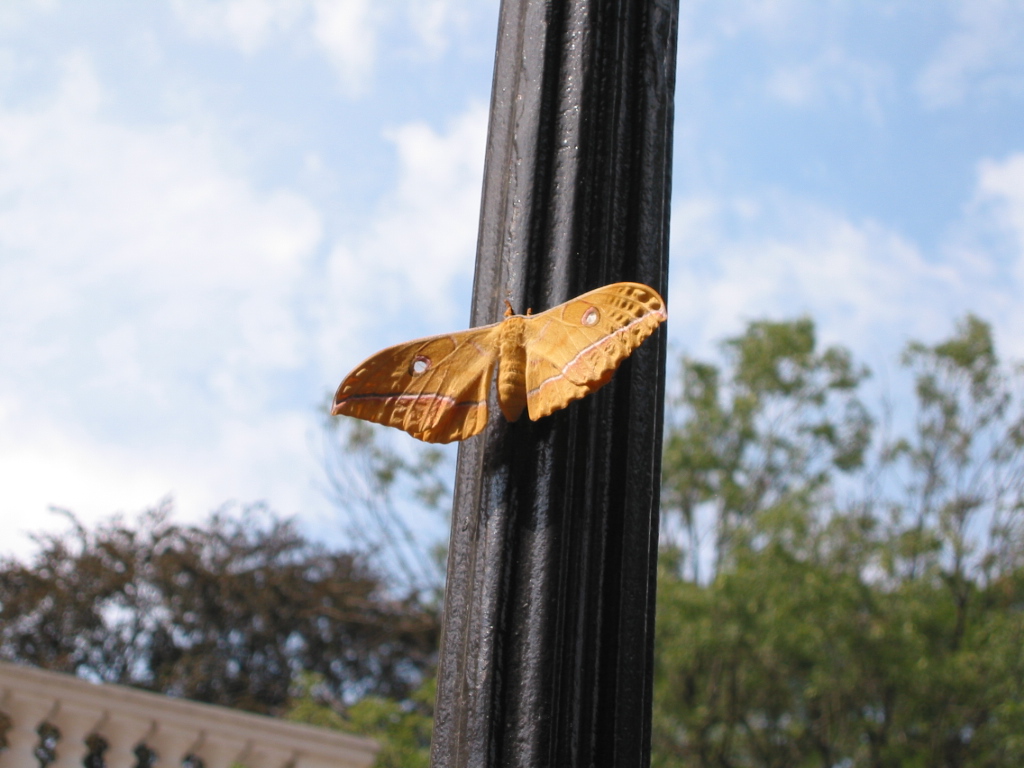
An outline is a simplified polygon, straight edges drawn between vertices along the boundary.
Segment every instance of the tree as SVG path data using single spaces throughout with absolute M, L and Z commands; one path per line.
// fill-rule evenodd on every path
M 890 562 L 890 571 L 898 562 L 911 575 L 937 568 L 959 583 L 973 575 L 988 583 L 1024 567 L 1024 520 L 1021 515 L 1024 483 L 1024 413 L 1021 409 L 1021 370 L 1007 371 L 1000 366 L 989 325 L 971 314 L 958 323 L 956 335 L 931 347 L 916 341 L 908 345 L 902 360 L 914 373 L 918 406 L 914 434 L 891 442 L 886 448 L 883 463 L 897 475 L 901 493 L 887 504 L 899 548 Z
M 328 550 L 305 539 L 292 522 L 279 519 L 261 506 L 219 511 L 200 527 L 171 523 L 171 502 L 165 502 L 129 523 L 116 516 L 88 530 L 69 512 L 70 531 L 36 537 L 39 549 L 30 564 L 11 559 L 0 560 L 0 657 L 106 682 L 125 684 L 197 700 L 271 714 L 283 712 L 289 702 L 289 687 L 300 671 L 316 672 L 334 696 L 351 698 L 372 693 L 402 699 L 418 686 L 433 662 L 438 630 L 436 612 L 413 597 L 396 599 L 358 553 Z
M 450 454 L 437 446 L 405 441 L 406 451 L 401 454 L 389 439 L 395 430 L 350 417 L 328 417 L 325 427 L 325 472 L 328 484 L 327 495 L 342 515 L 346 534 L 381 571 L 387 573 L 390 581 L 408 591 L 420 593 L 431 604 L 439 604 L 443 593 L 446 552 L 446 532 L 440 534 L 432 544 L 425 543 L 431 523 L 441 522 L 446 530 L 451 501 Z
M 716 365 L 684 358 L 681 391 L 665 439 L 662 503 L 669 531 L 675 518 L 681 522 L 685 541 L 678 541 L 677 551 L 689 555 L 692 574 L 699 579 L 699 553 L 705 539 L 700 516 L 713 520 L 712 569 L 722 566 L 745 529 L 759 511 L 788 503 L 813 503 L 827 488 L 835 470 L 850 471 L 861 467 L 873 424 L 855 391 L 868 372 L 854 363 L 849 351 L 837 346 L 818 352 L 812 320 L 805 318 L 791 322 L 753 322 L 743 336 L 727 340 L 723 346 L 733 374 L 725 381 Z
M 312 676 L 306 676 L 300 681 L 292 706 L 285 717 L 290 720 L 372 737 L 382 746 L 375 762 L 375 768 L 429 768 L 434 702 L 436 694 L 436 676 L 428 677 L 404 702 L 370 694 L 347 708 L 321 690 L 320 680 Z
M 866 412 L 854 405 L 859 378 L 848 352 L 818 355 L 806 322 L 754 325 L 729 344 L 731 369 L 726 374 L 708 363 L 689 362 L 680 421 L 669 429 L 664 470 L 671 505 L 665 514 L 683 516 L 690 511 L 679 499 L 714 505 L 726 519 L 710 578 L 698 579 L 683 564 L 699 556 L 692 536 L 671 541 L 661 565 L 655 684 L 654 764 L 710 766 L 988 766 L 1020 764 L 1024 761 L 1024 574 L 1020 530 L 1024 499 L 1020 377 L 999 365 L 988 325 L 968 316 L 950 339 L 935 345 L 912 344 L 903 358 L 915 380 L 915 413 L 909 436 L 868 441 Z M 787 343 L 764 344 L 768 336 Z

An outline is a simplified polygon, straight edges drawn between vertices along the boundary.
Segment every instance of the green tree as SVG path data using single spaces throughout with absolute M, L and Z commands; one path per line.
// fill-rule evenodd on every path
M 387 574 L 389 581 L 405 590 L 420 593 L 427 602 L 439 605 L 443 590 L 448 515 L 451 507 L 451 453 L 437 446 L 403 441 L 404 452 L 400 452 L 390 439 L 394 430 L 349 417 L 328 417 L 325 426 L 325 469 L 328 497 L 339 511 L 345 533 L 364 555 L 372 560 L 380 572 Z M 428 541 L 430 528 L 441 529 L 432 543 Z
M 339 699 L 370 694 L 404 700 L 432 668 L 438 632 L 436 611 L 414 596 L 398 598 L 357 553 L 331 550 L 306 540 L 291 522 L 279 519 L 262 507 L 249 507 L 234 515 L 223 509 L 203 525 L 187 526 L 171 522 L 169 501 L 128 523 L 116 516 L 88 530 L 69 513 L 70 531 L 37 536 L 38 551 L 32 561 L 0 560 L 0 658 L 256 712 L 280 714 L 289 706 L 289 686 L 301 671 L 316 672 Z
M 791 322 L 752 322 L 743 336 L 727 340 L 723 347 L 732 374 L 725 380 L 718 366 L 692 359 L 683 360 L 682 387 L 665 438 L 662 502 L 668 531 L 679 521 L 683 535 L 676 550 L 689 556 L 692 575 L 699 578 L 697 553 L 708 535 L 701 527 L 701 518 L 713 521 L 712 569 L 725 564 L 738 541 L 761 510 L 794 503 L 810 503 L 827 490 L 835 470 L 848 471 L 861 467 L 873 424 L 855 390 L 868 373 L 840 346 L 818 351 L 813 322 L 806 318 Z
M 1024 763 L 1024 579 L 1020 530 L 1024 498 L 1020 378 L 998 363 L 989 327 L 968 316 L 950 339 L 932 346 L 911 344 L 904 358 L 915 381 L 916 408 L 909 436 L 869 443 L 866 414 L 855 398 L 860 375 L 848 353 L 817 355 L 808 323 L 752 324 L 745 335 L 728 343 L 730 370 L 690 361 L 687 375 L 731 394 L 727 399 L 684 381 L 683 414 L 669 431 L 664 468 L 670 517 L 689 514 L 680 497 L 715 506 L 727 535 L 716 537 L 716 569 L 703 581 L 681 565 L 698 557 L 693 536 L 672 540 L 663 558 L 658 598 L 653 762 L 657 766 L 998 766 Z M 790 343 L 765 345 L 766 327 Z M 779 385 L 802 377 L 818 387 Z M 754 378 L 746 353 L 755 351 Z
M 374 768 L 428 768 L 429 764 L 434 702 L 436 694 L 436 677 L 428 677 L 403 701 L 372 695 L 364 697 L 349 707 L 333 700 L 321 690 L 318 678 L 305 676 L 300 681 L 291 709 L 285 716 L 290 720 L 372 737 L 382 744 Z
M 937 568 L 959 583 L 976 576 L 986 583 L 1020 569 L 1024 563 L 1024 521 L 1020 515 L 1024 480 L 1024 422 L 1021 411 L 1021 371 L 1005 370 L 998 360 L 989 325 L 971 314 L 958 323 L 955 336 L 931 346 L 916 342 L 909 344 L 902 360 L 913 372 L 918 405 L 915 428 L 909 437 L 897 439 L 885 448 L 884 463 L 898 475 L 902 492 L 888 503 L 897 548 L 887 566 L 892 570 L 899 564 L 909 576 Z

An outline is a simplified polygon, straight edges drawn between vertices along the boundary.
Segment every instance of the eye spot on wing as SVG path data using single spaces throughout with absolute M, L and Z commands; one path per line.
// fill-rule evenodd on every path
M 416 355 L 413 359 L 409 366 L 408 372 L 412 376 L 417 376 L 426 372 L 431 366 L 432 362 L 430 358 L 422 355 Z
M 598 322 L 600 318 L 600 311 L 595 307 L 590 307 L 583 315 L 581 319 L 582 324 L 586 326 L 595 326 Z

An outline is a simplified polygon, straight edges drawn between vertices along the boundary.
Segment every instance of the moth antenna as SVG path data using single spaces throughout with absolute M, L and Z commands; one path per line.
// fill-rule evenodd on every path
M 511 303 L 508 298 L 504 300 L 506 307 L 506 311 L 505 309 L 504 317 L 509 317 L 515 314 Z
M 532 308 L 528 308 L 526 312 L 526 316 L 531 316 L 532 314 Z

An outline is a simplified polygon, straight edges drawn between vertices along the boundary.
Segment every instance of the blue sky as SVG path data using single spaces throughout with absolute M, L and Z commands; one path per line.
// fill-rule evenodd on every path
M 497 0 L 169 0 L 165 2 L 6 0 L 0 12 L 0 550 L 20 550 L 27 530 L 56 526 L 49 504 L 76 509 L 86 520 L 120 510 L 132 513 L 173 493 L 181 516 L 196 519 L 227 500 L 262 500 L 328 534 L 332 511 L 322 495 L 320 406 L 348 370 L 377 347 L 466 326 L 497 15 Z M 892 1 L 878 0 L 684 0 L 681 10 L 668 331 L 674 350 L 704 355 L 751 319 L 812 315 L 824 341 L 845 343 L 880 374 L 895 370 L 895 356 L 909 337 L 930 341 L 949 335 L 954 318 L 972 310 L 993 323 L 1004 355 L 1024 359 L 1024 7 L 1009 0 Z

